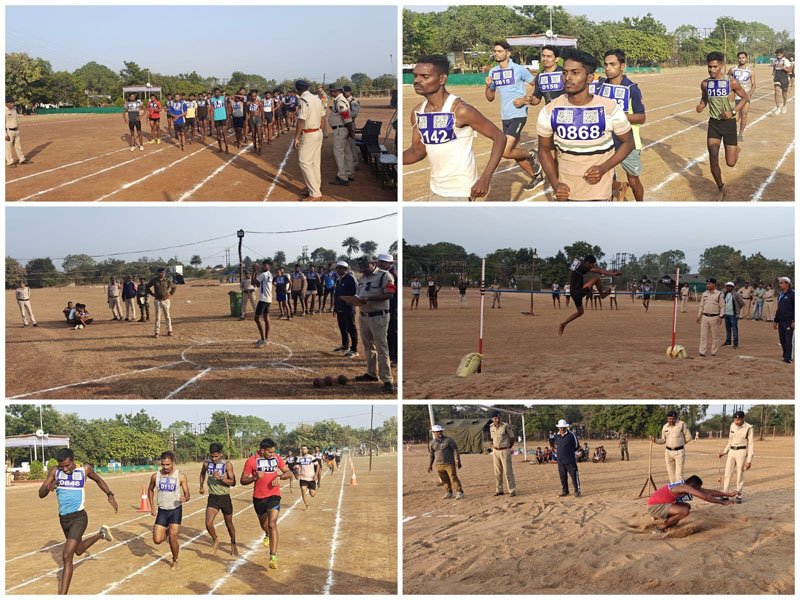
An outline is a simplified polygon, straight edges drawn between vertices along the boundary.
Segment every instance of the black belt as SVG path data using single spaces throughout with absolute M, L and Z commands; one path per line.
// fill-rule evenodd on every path
M 731 450 L 738 450 L 747 449 L 747 448 L 746 444 L 745 446 L 731 446 Z
M 704 316 L 708 316 L 717 317 L 721 315 L 715 314 L 703 313 Z
M 362 312 L 361 315 L 367 317 L 372 317 L 379 316 L 390 313 L 390 310 L 382 310 L 378 311 L 370 312 L 366 313 Z
M 503 447 L 499 448 L 492 448 L 495 450 L 505 450 L 511 448 L 509 447 Z
M 666 446 L 667 450 L 673 451 L 676 451 L 684 449 L 684 445 L 677 447 L 673 448 L 667 447 Z
M 17 131 L 18 129 L 18 127 L 14 127 L 16 128 L 6 128 L 7 130 L 12 131 Z

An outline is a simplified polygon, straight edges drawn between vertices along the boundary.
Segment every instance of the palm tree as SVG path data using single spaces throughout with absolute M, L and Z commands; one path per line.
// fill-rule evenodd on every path
M 398 244 L 397 240 L 396 239 L 389 247 L 388 252 L 393 255 L 397 254 Z
M 348 258 L 350 258 L 353 252 L 358 251 L 360 243 L 357 239 L 351 236 L 345 239 L 342 243 L 342 247 L 345 248 Z
M 274 255 L 273 260 L 277 268 L 278 267 L 282 267 L 286 262 L 286 255 L 284 251 L 277 251 Z
M 367 241 L 360 244 L 360 248 L 364 256 L 370 256 L 374 254 L 378 247 L 378 244 L 373 241 Z
M 198 267 L 202 265 L 202 258 L 198 255 L 192 255 L 192 256 L 190 260 L 190 265 L 192 265 L 195 269 L 200 268 Z

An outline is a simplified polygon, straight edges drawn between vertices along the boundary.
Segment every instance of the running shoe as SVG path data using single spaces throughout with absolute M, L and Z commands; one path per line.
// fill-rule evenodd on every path
M 450 492 L 448 492 L 444 494 L 442 498 L 444 500 L 451 499 L 453 498 L 453 494 Z
M 785 104 L 781 106 L 781 114 L 786 114 L 787 110 L 787 108 Z
M 455 497 L 455 500 L 459 500 L 464 499 L 464 493 L 459 491 Z
M 139 147 L 140 151 L 144 151 L 143 145 L 140 145 Z
M 269 545 L 269 536 L 266 532 L 262 541 L 263 546 L 268 547 Z
M 112 542 L 115 540 L 109 526 L 105 525 L 101 525 L 99 532 L 102 538 L 107 541 Z
M 278 567 L 277 556 L 275 555 L 271 555 L 268 566 L 271 569 L 277 569 Z
M 360 355 L 356 352 L 351 350 L 345 353 L 344 356 L 348 358 L 355 358 L 359 356 Z
M 135 149 L 135 147 L 134 146 L 130 146 L 129 149 L 132 153 Z
M 540 173 L 535 174 L 531 181 L 523 186 L 523 190 L 524 189 L 529 191 L 534 189 L 544 182 L 544 175 Z M 539 170 L 541 171 L 541 166 Z
M 537 150 L 531 150 L 529 154 L 528 161 L 534 172 L 535 176 L 541 176 L 543 171 L 542 167 L 538 161 L 538 157 Z
M 260 348 L 264 346 L 266 342 L 265 341 L 260 339 L 255 343 L 255 347 Z

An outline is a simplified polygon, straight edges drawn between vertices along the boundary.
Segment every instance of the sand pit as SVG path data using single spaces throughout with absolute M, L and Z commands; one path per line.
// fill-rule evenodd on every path
M 777 333 L 768 322 L 739 321 L 740 348 L 722 347 L 717 357 L 698 357 L 700 326 L 696 324 L 697 303 L 689 303 L 688 313 L 679 313 L 677 342 L 687 348 L 690 357 L 684 360 L 667 359 L 664 352 L 671 342 L 672 302 L 653 301 L 647 314 L 640 303 L 632 303 L 629 297 L 618 297 L 619 311 L 609 311 L 607 298 L 603 310 L 587 310 L 583 317 L 569 324 L 562 338 L 558 336 L 558 326 L 575 308 L 553 309 L 549 294 L 536 295 L 533 317 L 520 314 L 530 308 L 529 294 L 502 294 L 502 309 L 491 309 L 491 296 L 486 297 L 483 373 L 460 379 L 454 373 L 463 354 L 477 350 L 480 293 L 475 289 L 468 290 L 468 308 L 458 307 L 458 293 L 448 288 L 439 293 L 439 311 L 428 310 L 426 297 L 420 301 L 421 310 L 408 311 L 408 299 L 403 312 L 404 358 L 404 398 L 449 398 L 474 399 L 497 398 L 617 398 L 650 399 L 673 398 L 794 399 L 793 366 L 782 362 Z M 724 324 L 720 332 L 724 342 Z M 410 298 L 410 289 L 403 297 Z
M 387 398 L 379 384 L 353 382 L 354 377 L 367 371 L 364 355 L 350 359 L 331 352 L 341 341 L 334 314 L 326 313 L 280 322 L 277 304 L 272 304 L 270 343 L 260 350 L 253 347 L 259 336 L 250 312 L 245 320 L 230 316 L 228 291 L 238 291 L 238 286 L 196 281 L 179 286 L 172 302 L 174 336 L 167 338 L 163 319 L 161 337 L 153 339 L 153 323 L 111 321 L 103 287 L 34 289 L 31 294 L 33 309 L 40 326 L 23 328 L 12 290 L 6 294 L 6 396 L 29 400 L 77 398 L 301 398 L 318 399 L 341 398 Z M 68 300 L 85 303 L 96 322 L 79 332 L 66 325 L 61 312 Z M 313 378 L 344 374 L 350 383 L 314 389 Z M 151 300 L 151 320 L 155 313 Z
M 184 508 L 180 539 L 179 572 L 169 571 L 169 547 L 154 545 L 150 534 L 155 517 L 137 512 L 141 486 L 148 481 L 148 473 L 106 478 L 120 505 L 116 515 L 94 483 L 87 487 L 88 534 L 95 532 L 101 523 L 111 525 L 116 541 L 96 543 L 82 559 L 77 557 L 70 593 L 79 594 L 269 594 L 393 594 L 397 591 L 396 456 L 373 457 L 373 471 L 367 472 L 368 457 L 353 458 L 360 486 L 349 486 L 351 470 L 344 459 L 339 470 L 322 480 L 322 489 L 305 512 L 296 482 L 293 493 L 283 484 L 278 570 L 267 570 L 268 552 L 262 545 L 262 534 L 252 505 L 252 487 L 237 486 L 232 491 L 235 524 L 240 555 L 238 562 L 230 553 L 229 538 L 220 515 L 215 524 L 221 544 L 215 555 L 204 525 L 206 497 L 197 494 L 198 465 L 178 466 L 187 472 L 192 498 Z M 10 594 L 55 594 L 64 538 L 58 522 L 55 498 L 37 499 L 38 483 L 16 485 L 6 489 L 6 592 Z M 153 579 L 169 580 L 169 586 L 154 592 Z M 244 461 L 233 461 L 238 479 Z
M 614 442 L 588 441 L 592 448 L 603 442 L 610 452 L 606 464 L 579 463 L 583 497 L 558 498 L 560 486 L 556 464 L 524 464 L 521 456 L 513 457 L 518 497 L 494 497 L 494 478 L 490 456 L 464 455 L 461 475 L 466 497 L 463 501 L 444 500 L 435 474 L 426 474 L 428 459 L 424 446 L 416 446 L 404 455 L 403 515 L 404 519 L 403 588 L 406 594 L 438 593 L 457 594 L 792 594 L 794 590 L 794 438 L 770 438 L 757 443 L 753 467 L 746 475 L 743 505 L 720 506 L 694 500 L 690 516 L 668 536 L 650 533 L 655 522 L 646 514 L 646 500 L 636 498 L 647 475 L 648 441 L 630 442 L 630 462 L 620 462 Z M 708 488 L 719 488 L 717 452 L 724 447 L 724 439 L 694 441 L 688 446 L 685 473 L 699 475 Z M 653 450 L 653 475 L 659 487 L 667 482 L 662 450 Z

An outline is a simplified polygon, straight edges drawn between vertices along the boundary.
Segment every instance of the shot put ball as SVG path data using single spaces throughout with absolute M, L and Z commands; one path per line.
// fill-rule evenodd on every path
M 313 385 L 315 388 L 319 388 L 323 386 L 323 382 L 322 379 L 318 378 L 314 378 L 316 379 L 313 379 Z
M 340 374 L 337 379 L 338 383 L 341 385 L 345 385 L 348 383 L 348 379 L 344 374 Z
M 324 382 L 326 386 L 333 386 L 335 382 L 334 378 L 331 376 L 327 376 L 324 378 Z

